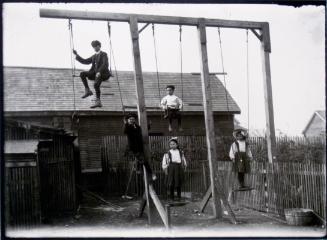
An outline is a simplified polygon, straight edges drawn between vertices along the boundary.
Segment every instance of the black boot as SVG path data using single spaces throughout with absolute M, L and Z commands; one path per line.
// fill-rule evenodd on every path
M 174 187 L 172 186 L 170 186 L 170 190 L 169 199 L 172 201 L 174 201 Z
M 244 181 L 244 173 L 243 172 L 239 172 L 238 175 L 239 186 L 241 190 L 242 189 L 245 188 Z
M 85 90 L 85 94 L 80 98 L 85 98 L 90 96 L 93 95 L 93 92 L 89 89 L 86 88 Z
M 177 192 L 177 200 L 180 201 L 181 199 L 181 187 L 178 187 L 176 188 Z
M 102 104 L 100 99 L 98 97 L 95 101 L 95 103 L 89 108 L 93 108 L 102 107 Z

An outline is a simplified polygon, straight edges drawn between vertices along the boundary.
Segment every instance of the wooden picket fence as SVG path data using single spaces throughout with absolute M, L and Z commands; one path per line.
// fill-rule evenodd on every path
M 269 211 L 283 215 L 284 209 L 291 208 L 306 208 L 313 209 L 317 214 L 326 219 L 326 164 L 306 163 L 283 162 L 281 163 L 268 164 L 266 169 L 267 169 L 268 199 L 268 209 Z
M 251 163 L 251 173 L 246 176 L 247 183 L 253 187 L 254 191 L 238 192 L 236 196 L 237 204 L 261 211 L 276 213 L 283 216 L 285 208 L 309 208 L 314 210 L 317 214 L 326 219 L 326 190 L 326 175 L 324 159 L 312 159 L 315 157 L 322 158 L 325 144 L 322 139 L 295 138 L 277 138 L 277 154 L 279 161 L 272 164 L 268 163 L 264 138 L 250 138 L 250 146 L 255 160 Z M 106 183 L 106 194 L 111 195 L 116 194 L 120 195 L 124 194 L 132 166 L 133 158 L 126 149 L 127 141 L 126 136 L 105 136 L 101 148 L 104 179 Z M 179 138 L 179 142 L 186 156 L 189 165 L 184 175 L 185 182 L 181 190 L 185 193 L 190 193 L 194 196 L 202 196 L 210 185 L 205 136 L 184 136 Z M 158 194 L 165 197 L 167 192 L 165 182 L 166 178 L 161 168 L 162 155 L 167 151 L 169 137 L 163 136 L 152 136 L 149 138 L 151 151 L 151 163 L 153 171 L 157 174 L 158 178 L 154 185 Z M 237 187 L 237 179 L 232 170 L 232 162 L 223 160 L 228 159 L 228 152 L 232 138 L 217 138 L 218 153 L 218 174 L 225 185 L 226 194 L 230 193 L 233 188 Z M 130 195 L 141 195 L 143 191 L 143 182 L 140 175 L 134 175 L 128 193 Z M 286 161 L 292 157 L 285 155 L 301 149 L 306 149 L 307 153 L 302 155 L 301 161 Z M 318 150 L 320 154 L 314 154 L 312 150 Z

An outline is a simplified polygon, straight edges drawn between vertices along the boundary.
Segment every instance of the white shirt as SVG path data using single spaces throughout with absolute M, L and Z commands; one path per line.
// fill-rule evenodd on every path
M 231 146 L 229 154 L 230 159 L 234 159 L 235 157 L 235 153 L 238 151 L 237 148 L 235 141 Z M 246 152 L 246 145 L 245 141 L 241 141 L 237 140 L 237 141 L 239 145 L 239 151 L 242 152 Z M 247 151 L 247 155 L 251 160 L 252 158 L 252 154 L 250 149 L 248 145 Z
M 180 156 L 180 151 L 177 149 L 172 149 L 168 151 L 171 153 L 171 162 L 178 163 L 182 163 L 183 160 L 183 166 L 187 166 L 186 161 L 184 154 L 182 154 L 182 160 Z M 165 153 L 163 157 L 162 166 L 162 167 L 164 170 L 168 167 L 169 163 L 169 157 L 168 153 Z
M 174 95 L 166 95 L 166 96 L 162 98 L 161 102 L 161 106 L 163 109 L 167 109 L 167 107 L 179 109 L 182 108 L 182 104 L 183 104 L 181 99 Z

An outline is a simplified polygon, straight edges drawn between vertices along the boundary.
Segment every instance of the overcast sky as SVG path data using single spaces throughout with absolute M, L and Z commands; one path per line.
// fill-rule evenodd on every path
M 70 68 L 70 57 L 68 27 L 68 20 L 39 18 L 39 8 L 118 12 L 162 15 L 215 18 L 233 20 L 267 21 L 270 25 L 272 49 L 271 58 L 271 67 L 274 109 L 275 113 L 275 126 L 278 134 L 278 129 L 290 135 L 300 135 L 315 110 L 325 110 L 325 56 L 324 33 L 325 25 L 324 20 L 325 12 L 324 7 L 307 6 L 299 8 L 274 5 L 221 5 L 203 4 L 199 5 L 165 4 L 68 4 L 6 3 L 3 7 L 4 54 L 3 59 L 5 66 L 24 66 Z M 223 51 L 227 88 L 242 110 L 242 114 L 236 116 L 246 128 L 248 116 L 246 74 L 246 31 L 234 29 L 221 29 Z M 263 89 L 263 80 L 260 44 L 257 38 L 249 31 L 249 55 L 250 129 L 263 129 L 265 125 L 265 119 Z M 170 72 L 180 72 L 179 39 L 178 26 L 155 25 L 156 33 L 159 63 L 159 71 Z M 104 51 L 108 51 L 108 38 L 105 22 L 95 21 L 83 21 L 73 20 L 75 47 L 81 55 L 87 57 L 92 54 L 91 41 L 97 39 L 102 42 Z M 118 70 L 133 70 L 132 54 L 129 27 L 127 23 L 118 23 L 112 22 L 113 46 Z M 197 32 L 195 27 L 183 27 L 182 33 L 183 43 L 183 68 L 185 72 L 200 72 Z M 155 71 L 154 51 L 151 27 L 147 27 L 140 36 L 140 42 L 142 66 L 144 71 Z M 222 72 L 222 67 L 219 52 L 218 32 L 216 28 L 207 28 L 209 67 L 211 72 Z M 88 69 L 88 66 L 76 64 L 78 68 Z

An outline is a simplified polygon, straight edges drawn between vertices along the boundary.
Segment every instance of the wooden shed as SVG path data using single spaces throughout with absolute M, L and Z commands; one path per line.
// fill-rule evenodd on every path
M 41 223 L 41 208 L 39 180 L 39 174 L 37 162 L 37 150 L 39 142 L 38 140 L 7 140 L 5 144 L 4 152 L 5 156 L 5 183 L 6 181 L 5 194 L 6 222 L 9 226 L 34 225 Z
M 75 210 L 77 202 L 76 200 L 74 158 L 74 151 L 73 140 L 76 138 L 63 130 L 51 127 L 32 125 L 27 123 L 15 121 L 7 121 L 5 125 L 5 187 L 6 224 L 13 227 L 22 226 L 26 227 L 39 224 L 57 214 L 63 212 Z

